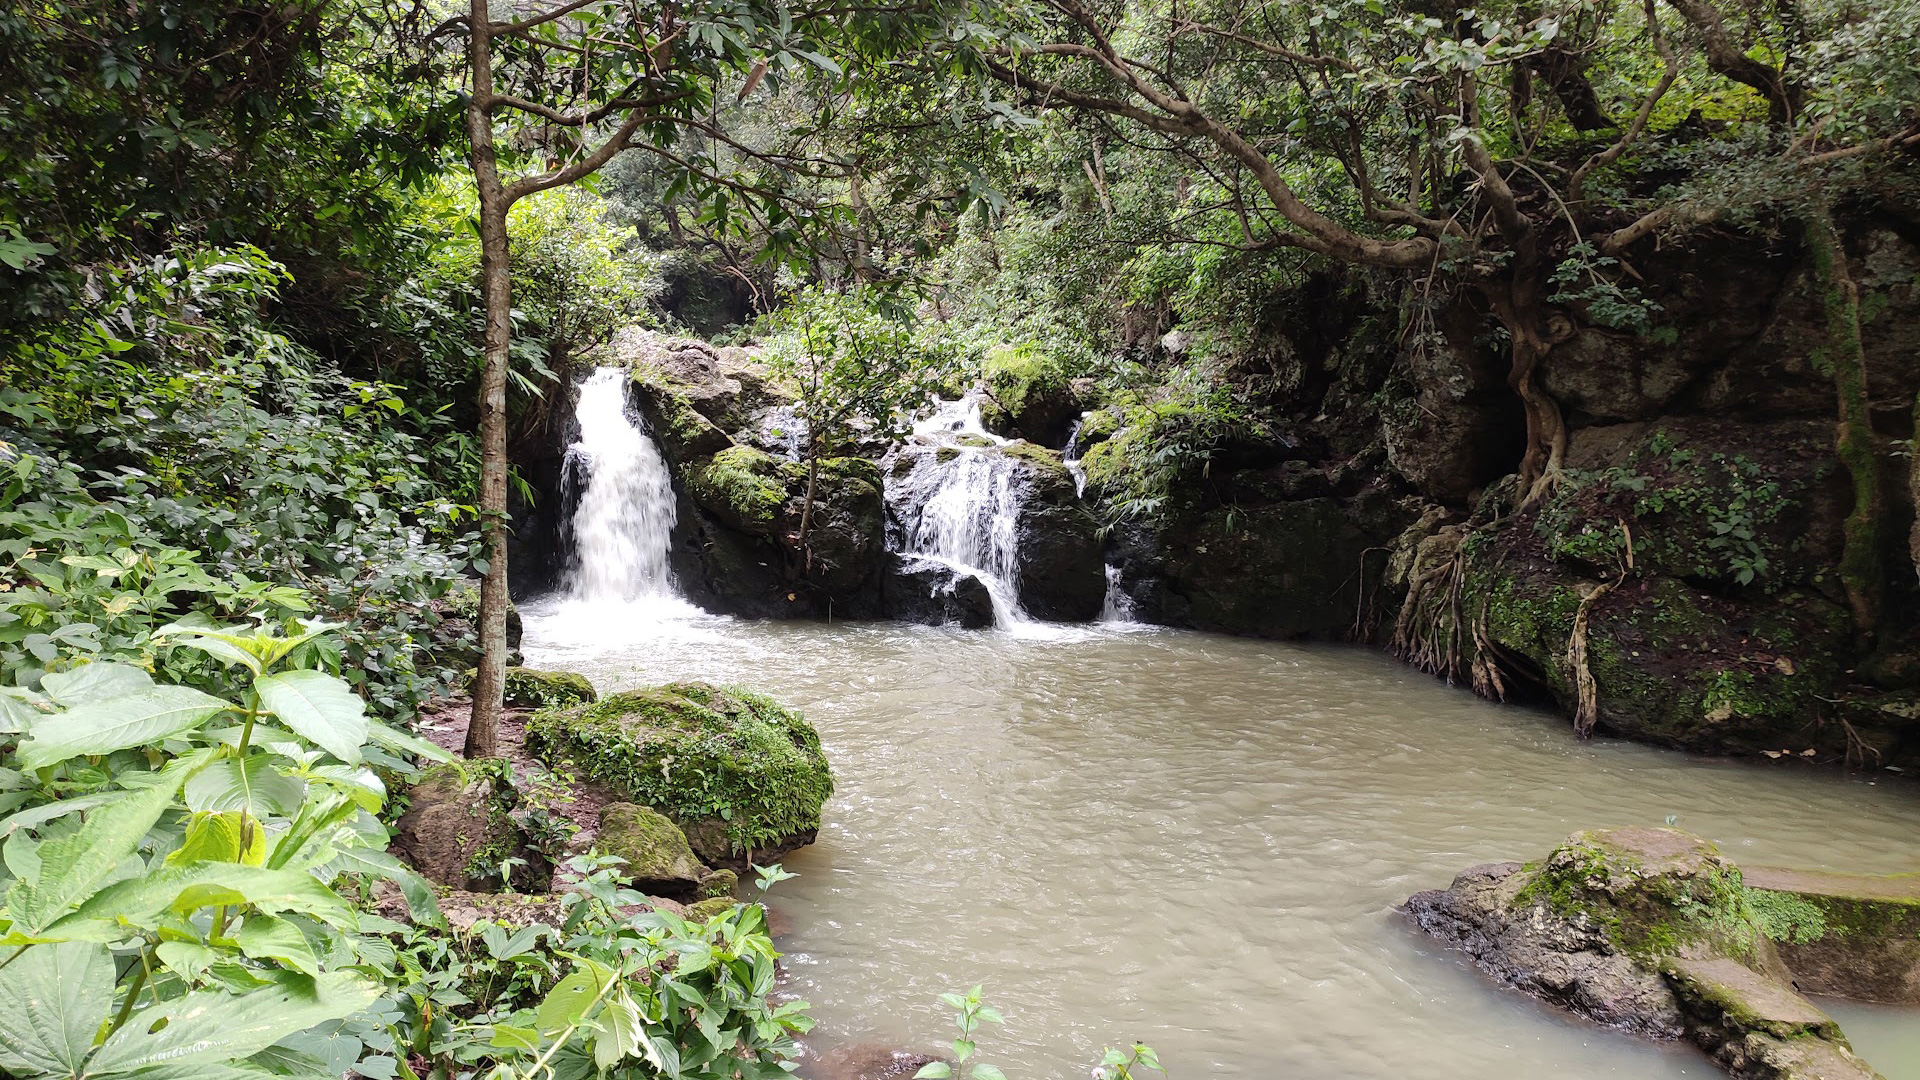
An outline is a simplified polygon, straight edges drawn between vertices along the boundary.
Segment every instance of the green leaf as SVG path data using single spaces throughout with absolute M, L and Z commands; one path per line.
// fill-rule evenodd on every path
M 411 755 L 431 762 L 444 763 L 454 760 L 454 756 L 443 748 L 412 735 L 376 721 L 369 720 L 367 726 L 367 741 L 398 755 Z
M 254 754 L 243 760 L 227 758 L 216 761 L 186 784 L 184 795 L 189 809 L 198 812 L 244 811 L 261 818 L 295 814 L 302 805 L 306 788 L 305 781 L 279 773 L 268 755 Z
M 593 1051 L 595 1064 L 604 1071 L 622 1060 L 639 1052 L 644 1032 L 644 1025 L 638 1006 L 623 987 L 614 992 L 596 1019 L 602 1029 L 594 1036 Z
M 112 698 L 141 692 L 154 686 L 152 678 L 146 671 L 127 663 L 95 662 L 64 673 L 50 673 L 42 678 L 42 688 L 56 702 L 64 706 L 74 706 L 92 698 Z
M 952 1069 L 949 1063 L 942 1061 L 934 1061 L 922 1066 L 914 1075 L 914 1080 L 946 1080 L 952 1076 Z
M 432 883 L 385 851 L 374 848 L 356 847 L 340 851 L 326 867 L 337 873 L 364 873 L 392 881 L 399 887 L 408 905 L 409 915 L 415 922 L 428 925 L 442 925 L 444 921 Z
M 345 762 L 357 765 L 368 734 L 364 703 L 344 681 L 322 672 L 307 670 L 295 670 L 261 678 L 254 684 L 264 707 L 274 713 L 286 726 Z
M 304 934 L 290 922 L 270 916 L 250 915 L 235 936 L 235 941 L 245 955 L 256 960 L 277 960 L 306 975 L 316 978 L 320 973 L 318 961 Z
M 206 906 L 251 904 L 267 913 L 298 912 L 335 926 L 350 927 L 354 924 L 353 910 L 343 899 L 307 873 L 225 863 L 201 863 L 166 868 L 144 877 L 117 882 L 91 897 L 73 913 L 47 929 L 47 933 L 78 934 L 89 921 L 115 924 L 150 925 L 166 911 L 186 914 Z
M 203 1062 L 214 1066 L 261 1051 L 283 1038 L 327 1021 L 344 1018 L 372 1004 L 380 994 L 379 986 L 343 973 L 327 973 L 311 981 L 311 991 L 275 985 L 241 995 L 199 990 L 138 1012 L 102 1045 L 88 1065 L 89 1075 L 128 1073 L 150 1066 Z
M 494 1024 L 488 1045 L 498 1048 L 513 1049 L 538 1050 L 541 1044 L 539 1033 L 535 1029 L 503 1024 Z
M 172 806 L 183 782 L 206 763 L 211 752 L 200 751 L 169 764 L 152 786 L 121 793 L 118 799 L 90 811 L 80 829 L 39 846 L 40 871 L 32 880 L 18 880 L 7 894 L 6 908 L 16 921 L 12 931 L 31 935 L 47 928 L 73 905 L 90 897 L 138 845 L 166 809 Z
M 197 814 L 190 819 L 181 847 L 169 854 L 165 861 L 170 867 L 202 862 L 234 862 L 256 867 L 265 861 L 266 849 L 264 829 L 259 821 L 243 811 Z
M 186 686 L 156 686 L 144 691 L 106 699 L 90 701 L 62 713 L 36 718 L 29 741 L 20 747 L 18 755 L 21 766 L 29 770 L 50 766 L 80 755 L 106 754 L 121 749 L 152 744 L 193 729 L 230 707 L 226 702 Z
M 115 968 L 109 950 L 102 945 L 87 942 L 32 946 L 0 972 L 0 1059 L 0 1067 L 17 1077 L 39 1074 L 78 1076 L 93 1044 L 93 1037 L 113 1006 Z
M 998 1067 L 984 1063 L 977 1063 L 972 1067 L 971 1074 L 972 1080 L 1007 1080 L 1004 1074 Z
M 592 960 L 580 959 L 580 966 L 554 986 L 536 1010 L 535 1025 L 543 1033 L 557 1032 L 575 1024 L 585 1017 L 618 974 L 611 969 Z

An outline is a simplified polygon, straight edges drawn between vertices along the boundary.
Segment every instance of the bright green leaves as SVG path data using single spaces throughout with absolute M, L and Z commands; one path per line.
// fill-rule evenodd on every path
M 257 867 L 264 862 L 266 854 L 265 831 L 258 820 L 245 811 L 195 814 L 188 824 L 184 843 L 166 858 L 167 865 L 173 866 L 204 862 L 236 862 Z
M 379 994 L 378 987 L 349 974 L 326 973 L 308 982 L 307 987 L 275 986 L 240 995 L 199 990 L 136 1013 L 100 1047 L 88 1064 L 88 1076 L 130 1072 L 153 1065 L 218 1064 L 249 1056 L 286 1037 L 316 1025 L 353 1014 L 371 1004 Z
M 243 759 L 226 758 L 216 761 L 187 782 L 184 793 L 187 807 L 194 812 L 244 811 L 256 817 L 290 816 L 299 810 L 306 793 L 306 783 L 298 778 L 281 774 L 273 760 L 265 755 L 251 755 Z
M 253 684 L 263 708 L 277 716 L 286 726 L 345 762 L 357 764 L 361 756 L 360 747 L 367 741 L 368 729 L 363 702 L 342 680 L 318 671 L 296 670 L 261 677 Z
M 33 769 L 54 765 L 80 755 L 99 755 L 133 747 L 154 744 L 194 729 L 231 707 L 226 702 L 197 690 L 182 686 L 156 686 L 110 697 L 90 699 L 62 713 L 37 719 L 31 730 L 31 738 L 19 749 L 19 762 L 24 768 Z
M 15 1076 L 78 1075 L 93 1046 L 94 1036 L 113 1004 L 115 966 L 108 948 L 88 942 L 31 947 L 0 971 L 0 1055 L 0 1068 Z
M 597 1006 L 619 981 L 618 972 L 606 965 L 589 959 L 578 958 L 577 968 L 553 987 L 535 1012 L 535 1027 L 544 1034 L 552 1035 L 577 1026 L 592 1014 Z
M 79 828 L 40 843 L 36 849 L 38 872 L 18 879 L 6 895 L 5 911 L 13 920 L 9 942 L 45 929 L 75 904 L 93 895 L 135 851 L 138 845 L 173 802 L 188 776 L 206 764 L 210 755 L 203 751 L 175 761 L 159 774 L 158 781 L 146 787 L 122 793 L 112 801 L 89 812 Z M 9 854 L 13 844 L 24 842 L 17 838 L 9 840 Z

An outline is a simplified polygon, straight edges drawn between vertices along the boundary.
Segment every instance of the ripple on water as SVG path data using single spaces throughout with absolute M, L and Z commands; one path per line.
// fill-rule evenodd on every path
M 1879 872 L 1920 870 L 1920 802 L 1912 785 L 1860 781 L 1833 774 L 1711 761 L 1614 741 L 1575 742 L 1557 717 L 1488 704 L 1362 650 L 1233 639 L 1178 631 L 1083 628 L 1050 639 L 887 624 L 786 624 L 600 611 L 591 619 L 537 603 L 526 608 L 529 663 L 584 671 L 604 692 L 686 677 L 747 684 L 803 709 L 820 730 L 839 782 L 819 842 L 785 860 L 801 877 L 779 886 L 774 902 L 793 920 L 787 970 L 826 1031 L 857 1040 L 930 1048 L 952 1036 L 937 994 L 981 982 L 1009 1022 L 981 1036 L 983 1057 L 1028 1080 L 1084 1076 L 1103 1045 L 1138 1039 L 1157 1046 L 1175 1077 L 1484 1080 L 1718 1075 L 1698 1054 L 1589 1028 L 1488 984 L 1461 959 L 1407 930 L 1393 906 L 1475 861 L 1534 857 L 1577 828 L 1666 821 L 1715 837 L 1735 859 Z

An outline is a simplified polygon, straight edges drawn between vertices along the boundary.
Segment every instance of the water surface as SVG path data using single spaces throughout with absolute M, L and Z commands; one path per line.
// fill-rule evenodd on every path
M 659 617 L 658 609 L 529 607 L 526 648 L 530 664 L 584 671 L 603 692 L 690 677 L 752 686 L 804 710 L 820 731 L 839 784 L 818 843 L 784 860 L 800 877 L 777 887 L 773 901 L 795 924 L 784 944 L 795 985 L 833 1037 L 933 1050 L 952 1034 L 938 994 L 980 983 L 1009 1021 L 980 1035 L 981 1055 L 1018 1080 L 1084 1077 L 1104 1046 L 1137 1039 L 1156 1046 L 1175 1078 L 1454 1080 L 1717 1077 L 1698 1053 L 1587 1027 L 1487 982 L 1459 957 L 1411 931 L 1393 907 L 1477 861 L 1536 857 L 1576 829 L 1667 821 L 1716 839 L 1735 860 L 1872 872 L 1920 871 L 1920 794 L 1912 786 L 1800 769 L 1719 762 L 1608 740 L 1576 742 L 1558 717 L 1489 704 L 1363 650 L 1243 640 L 1170 630 L 1072 630 L 1047 639 L 888 624 L 786 624 Z M 1885 1052 L 1906 1054 L 1891 1012 Z

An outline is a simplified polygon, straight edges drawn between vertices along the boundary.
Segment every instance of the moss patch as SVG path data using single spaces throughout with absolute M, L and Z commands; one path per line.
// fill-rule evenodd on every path
M 683 826 L 708 821 L 722 822 L 734 853 L 773 846 L 779 841 L 818 829 L 822 807 L 834 785 L 815 730 L 798 714 L 757 693 L 701 683 L 678 683 L 614 695 L 594 704 L 537 712 L 527 725 L 528 746 L 549 761 L 571 760 L 581 772 L 621 789 L 632 801 L 654 808 Z
M 649 883 L 672 883 L 690 887 L 705 878 L 706 870 L 693 853 L 684 834 L 671 820 L 649 808 L 627 803 L 613 803 L 602 809 L 595 847 L 601 852 L 624 859 L 624 875 L 632 881 Z

